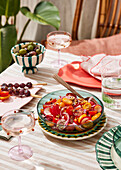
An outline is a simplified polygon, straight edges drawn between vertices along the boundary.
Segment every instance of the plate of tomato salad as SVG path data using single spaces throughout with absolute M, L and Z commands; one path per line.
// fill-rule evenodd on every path
M 104 112 L 104 108 L 103 104 L 100 99 L 97 98 L 97 97 L 90 93 L 85 91 L 78 90 L 76 91 L 82 95 L 84 99 L 82 99 L 71 93 L 67 90 L 58 90 L 60 91 L 55 91 L 48 94 L 41 99 L 40 100 L 37 105 L 37 109 L 38 115 L 40 120 L 50 128 L 55 131 L 57 131 L 65 133 L 75 133 L 87 131 L 87 130 L 92 128 L 99 122 L 102 117 Z M 95 99 L 95 103 L 93 99 Z

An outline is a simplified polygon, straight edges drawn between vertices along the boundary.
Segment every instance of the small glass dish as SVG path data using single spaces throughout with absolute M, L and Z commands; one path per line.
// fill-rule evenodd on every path
M 113 140 L 113 145 L 116 152 L 120 158 L 121 161 L 121 125 L 119 125 L 118 127 L 117 125 L 117 129 L 114 133 Z
M 69 121 L 64 121 L 64 117 L 66 117 L 68 116 L 67 113 L 64 112 L 64 113 L 58 122 L 53 122 L 56 120 L 49 120 L 46 116 L 45 118 L 44 114 L 43 114 L 41 109 L 43 109 L 44 104 L 50 100 L 51 99 L 58 99 L 61 95 L 61 97 L 66 95 L 67 93 L 71 93 L 67 90 L 58 90 L 60 91 L 55 91 L 51 93 L 48 94 L 41 99 L 40 100 L 37 105 L 37 110 L 39 118 L 48 126 L 52 128 L 54 130 L 61 131 L 67 133 L 82 132 L 92 128 L 93 127 L 99 122 L 103 115 L 104 111 L 104 107 L 102 102 L 97 97 L 90 93 L 83 91 L 78 90 L 78 94 L 79 92 L 84 98 L 89 97 L 90 99 L 90 97 L 95 99 L 97 103 L 97 105 L 100 105 L 102 109 L 101 108 L 100 116 L 98 116 L 95 120 L 89 119 L 88 118 L 88 114 L 84 117 L 81 119 L 80 118 L 77 120 L 81 120 L 84 122 L 79 123 L 75 123 L 75 120 L 74 120 L 76 117 L 74 111 L 72 116 L 69 116 Z M 48 116 L 50 113 L 47 108 L 46 112 L 47 110 L 48 114 L 47 112 Z M 71 119 L 70 121 L 71 117 L 72 118 L 72 122 L 71 123 Z M 70 123 L 67 123 L 68 122 Z

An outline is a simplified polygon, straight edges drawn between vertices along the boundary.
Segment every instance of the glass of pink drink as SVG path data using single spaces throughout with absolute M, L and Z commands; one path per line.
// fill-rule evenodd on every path
M 21 135 L 24 135 L 28 133 L 32 130 L 33 130 L 34 126 L 35 126 L 35 122 L 34 113 L 30 111 L 26 110 L 18 109 L 14 110 L 12 110 L 7 112 L 2 116 L 1 121 L 2 127 L 5 132 L 9 135 L 14 136 L 18 136 L 19 140 L 18 141 L 18 145 L 17 145 L 13 147 L 9 150 L 9 156 L 14 160 L 18 161 L 22 161 L 28 159 L 32 156 L 33 153 L 30 147 L 26 145 L 22 145 L 21 142 Z
M 65 65 L 66 64 L 68 63 L 64 60 L 61 60 L 60 57 L 60 53 L 61 49 L 66 48 L 70 45 L 72 40 L 71 35 L 70 33 L 63 31 L 52 31 L 54 32 L 50 32 L 47 36 L 47 42 L 50 47 L 58 50 L 58 60 L 54 60 L 52 63 L 54 67 L 58 67 L 59 68 Z

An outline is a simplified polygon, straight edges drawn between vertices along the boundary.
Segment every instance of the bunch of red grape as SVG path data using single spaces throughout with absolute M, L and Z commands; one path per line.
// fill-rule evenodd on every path
M 25 83 L 27 84 L 23 83 L 19 84 L 17 83 L 14 84 L 10 83 L 9 84 L 3 83 L 1 86 L 1 91 L 8 91 L 10 95 L 14 95 L 17 96 L 22 97 L 26 96 L 27 97 L 31 95 L 30 90 L 29 92 L 29 88 L 32 88 L 32 83 L 30 82 Z

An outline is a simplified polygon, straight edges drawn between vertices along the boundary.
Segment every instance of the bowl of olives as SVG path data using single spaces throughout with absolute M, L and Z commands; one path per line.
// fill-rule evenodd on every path
M 11 53 L 14 60 L 18 65 L 22 66 L 22 72 L 26 73 L 27 74 L 32 73 L 36 73 L 38 69 L 37 69 L 36 65 L 40 64 L 43 60 L 46 49 L 45 48 L 42 44 L 35 42 L 26 42 L 18 44 L 13 47 L 12 46 Z

